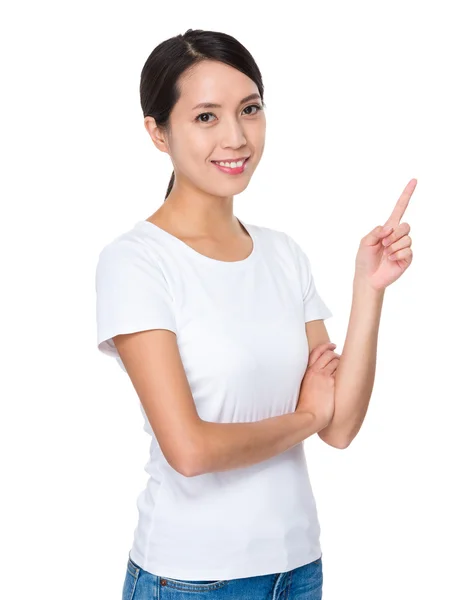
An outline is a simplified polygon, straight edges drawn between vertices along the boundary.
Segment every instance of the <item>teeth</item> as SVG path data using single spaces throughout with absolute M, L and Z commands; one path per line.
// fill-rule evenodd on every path
M 220 161 L 222 162 L 218 162 L 215 164 L 219 164 L 221 166 L 225 166 L 231 168 L 236 168 L 242 166 L 244 162 L 244 159 L 243 161 L 231 162 L 231 163 Z

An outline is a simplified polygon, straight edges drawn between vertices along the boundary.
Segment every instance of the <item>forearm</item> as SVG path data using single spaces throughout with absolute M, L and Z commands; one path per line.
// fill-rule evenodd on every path
M 199 454 L 199 464 L 195 466 L 195 475 L 212 472 L 230 470 L 248 466 L 264 461 L 289 449 L 310 436 L 319 429 L 319 425 L 313 414 L 304 412 L 294 412 L 254 422 L 230 423 L 222 423 L 201 421 L 199 427 L 201 450 Z
M 354 439 L 361 427 L 367 411 L 375 380 L 377 342 L 384 295 L 384 291 L 375 291 L 363 282 L 355 277 L 353 281 L 353 297 L 348 329 L 335 377 L 335 409 L 332 421 L 319 434 L 339 441 L 344 445 L 348 445 Z

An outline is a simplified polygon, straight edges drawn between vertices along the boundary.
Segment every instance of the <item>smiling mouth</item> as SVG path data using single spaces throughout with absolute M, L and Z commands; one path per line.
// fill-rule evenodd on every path
M 245 168 L 248 163 L 250 157 L 247 157 L 240 166 L 230 167 L 232 166 L 222 165 L 218 163 L 223 162 L 228 162 L 226 161 L 211 161 L 219 170 L 225 173 L 233 175 L 240 174 L 244 172 Z M 231 161 L 235 162 L 236 165 L 236 161 Z

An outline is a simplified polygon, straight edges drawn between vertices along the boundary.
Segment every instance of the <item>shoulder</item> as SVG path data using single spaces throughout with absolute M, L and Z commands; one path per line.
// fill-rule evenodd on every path
M 104 265 L 108 268 L 112 265 L 120 265 L 126 263 L 130 264 L 141 260 L 147 262 L 157 265 L 158 260 L 157 247 L 150 243 L 146 234 L 134 227 L 111 239 L 100 249 L 97 259 L 97 270 Z
M 249 227 L 254 227 L 253 232 L 256 232 L 261 237 L 261 241 L 272 249 L 284 253 L 291 258 L 294 262 L 299 264 L 302 260 L 305 253 L 300 245 L 293 236 L 285 231 L 260 225 L 249 225 Z
M 248 227 L 258 236 L 260 236 L 262 242 L 269 244 L 277 248 L 283 248 L 289 251 L 291 248 L 293 240 L 290 235 L 281 230 L 261 225 L 253 224 L 248 224 Z
M 129 230 L 112 239 L 103 246 L 98 255 L 95 267 L 95 284 L 98 294 L 122 294 L 122 289 L 126 297 L 130 294 L 163 292 L 170 287 L 167 278 L 167 272 L 160 254 L 160 250 L 157 244 L 151 243 L 139 231 Z

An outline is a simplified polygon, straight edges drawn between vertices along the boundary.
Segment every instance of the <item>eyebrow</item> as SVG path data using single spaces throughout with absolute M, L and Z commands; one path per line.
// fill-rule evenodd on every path
M 195 106 L 192 110 L 195 110 L 199 108 L 221 108 L 220 104 L 204 102 L 205 103 L 200 103 Z M 260 100 L 260 95 L 256 93 L 254 93 L 242 99 L 238 104 L 242 104 L 251 100 L 256 99 Z

